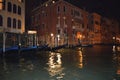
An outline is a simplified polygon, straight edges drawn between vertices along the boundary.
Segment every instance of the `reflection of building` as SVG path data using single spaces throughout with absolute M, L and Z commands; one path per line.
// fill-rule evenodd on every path
M 6 31 L 8 35 L 9 34 L 9 36 L 6 37 L 9 37 L 9 40 L 7 39 L 9 42 L 11 39 L 14 43 L 17 37 L 16 38 L 16 34 L 19 35 L 17 34 L 22 34 L 25 30 L 25 0 L 0 0 L 0 33 L 4 33 L 5 32 L 6 34 Z M 10 34 L 8 33 L 14 33 L 10 35 Z M 1 34 L 0 36 L 2 36 Z
M 106 25 L 102 24 L 102 16 L 96 13 L 89 13 L 83 9 L 81 9 L 63 0 L 59 0 L 55 2 L 56 1 L 50 0 L 48 0 L 48 1 L 44 3 L 36 8 L 32 10 L 32 27 L 30 28 L 35 29 L 38 31 L 39 41 L 42 42 L 47 42 L 49 44 L 51 43 L 51 34 L 55 35 L 53 36 L 52 37 L 54 37 L 54 45 L 59 45 L 66 44 L 66 43 L 74 45 L 75 44 L 91 44 L 96 44 L 103 43 L 104 40 L 102 40 L 105 35 L 101 35 L 105 32 L 102 32 L 102 30 L 104 31 L 102 27 Z M 114 25 L 114 27 L 118 27 L 118 25 Z M 106 33 L 110 35 L 112 34 Z M 114 32 L 117 33 L 117 31 Z M 108 39 L 111 40 L 111 39 L 112 38 Z

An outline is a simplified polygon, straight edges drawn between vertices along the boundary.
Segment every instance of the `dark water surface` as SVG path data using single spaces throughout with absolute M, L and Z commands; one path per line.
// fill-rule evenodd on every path
M 66 49 L 62 49 L 55 52 L 50 52 L 44 51 L 38 52 L 34 52 L 20 53 L 21 56 L 7 56 L 4 58 L 0 58 L 0 80 L 120 80 L 120 56 L 119 58 L 120 52 L 116 51 L 113 46 L 95 46 L 91 48 L 89 47 L 84 48 Z M 10 53 L 13 54 L 15 53 Z

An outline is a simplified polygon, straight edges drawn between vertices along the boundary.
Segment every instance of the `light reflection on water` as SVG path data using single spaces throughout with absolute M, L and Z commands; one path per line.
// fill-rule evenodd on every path
M 116 64 L 116 69 L 117 67 L 116 74 L 119 76 L 120 76 L 120 46 L 115 46 L 114 44 L 112 51 L 113 49 L 113 60 Z M 119 78 L 120 78 L 120 77 L 119 77 Z
M 27 55 L 27 57 L 25 56 L 23 56 L 17 59 L 14 59 L 14 57 L 0 59 L 0 80 L 120 80 L 120 53 L 118 50 L 118 46 L 104 47 L 105 46 L 100 47 L 99 46 L 91 48 L 87 48 L 69 49 L 65 49 L 61 50 L 58 52 L 37 52 L 39 53 L 33 56 Z
M 52 77 L 56 76 L 56 77 L 58 80 L 63 79 L 63 78 L 65 74 L 66 73 L 63 73 L 64 68 L 62 66 L 62 62 L 61 57 L 62 57 L 60 53 L 58 53 L 50 52 L 48 61 L 47 65 L 48 63 L 48 67 L 46 68 L 50 76 Z
M 77 67 L 82 68 L 83 68 L 83 54 L 81 50 L 77 52 L 79 53 L 78 57 L 79 55 L 79 66 Z

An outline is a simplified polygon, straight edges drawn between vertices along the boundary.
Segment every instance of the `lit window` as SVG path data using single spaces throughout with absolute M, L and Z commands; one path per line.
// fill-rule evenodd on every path
M 0 9 L 1 11 L 3 6 L 2 5 L 2 0 L 0 0 Z
M 11 19 L 12 18 L 8 17 L 7 22 L 7 26 L 10 27 L 11 27 Z
M 1 15 L 0 16 L 0 26 L 4 25 L 3 24 L 3 19 Z
M 13 19 L 13 28 L 16 28 L 16 19 Z
M 5 10 L 5 5 L 6 1 L 4 0 L 0 0 L 0 10 Z

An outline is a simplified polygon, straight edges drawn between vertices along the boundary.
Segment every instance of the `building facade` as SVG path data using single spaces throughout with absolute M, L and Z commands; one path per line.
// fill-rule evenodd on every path
M 31 29 L 33 29 L 37 31 L 38 33 L 38 39 L 39 43 L 46 43 L 51 45 L 51 46 L 55 45 L 54 46 L 66 44 L 72 45 L 81 44 L 99 44 L 104 42 L 102 41 L 104 41 L 102 37 L 104 37 L 102 30 L 104 31 L 102 27 L 102 26 L 107 27 L 101 22 L 102 18 L 103 17 L 96 13 L 88 13 L 88 12 L 73 5 L 63 0 L 59 0 L 55 2 L 56 1 L 50 0 L 49 0 L 36 8 L 32 10 L 31 21 L 32 19 Z M 116 25 L 113 27 L 118 27 L 118 25 Z M 114 32 L 117 33 L 117 31 Z
M 13 38 L 11 39 L 16 38 L 16 36 L 12 36 L 9 34 L 13 34 L 11 35 L 16 34 L 22 34 L 25 30 L 25 0 L 0 0 L 0 32 L 1 34 L 5 32 L 6 33 L 8 33 L 6 34 L 11 36 L 7 36 Z
M 1 1 L 0 5 L 1 3 L 0 17 L 1 21 L 0 30 L 2 32 L 4 28 L 6 31 L 6 32 L 17 33 L 23 33 L 25 30 L 25 1 L 23 0 L 0 0 Z

